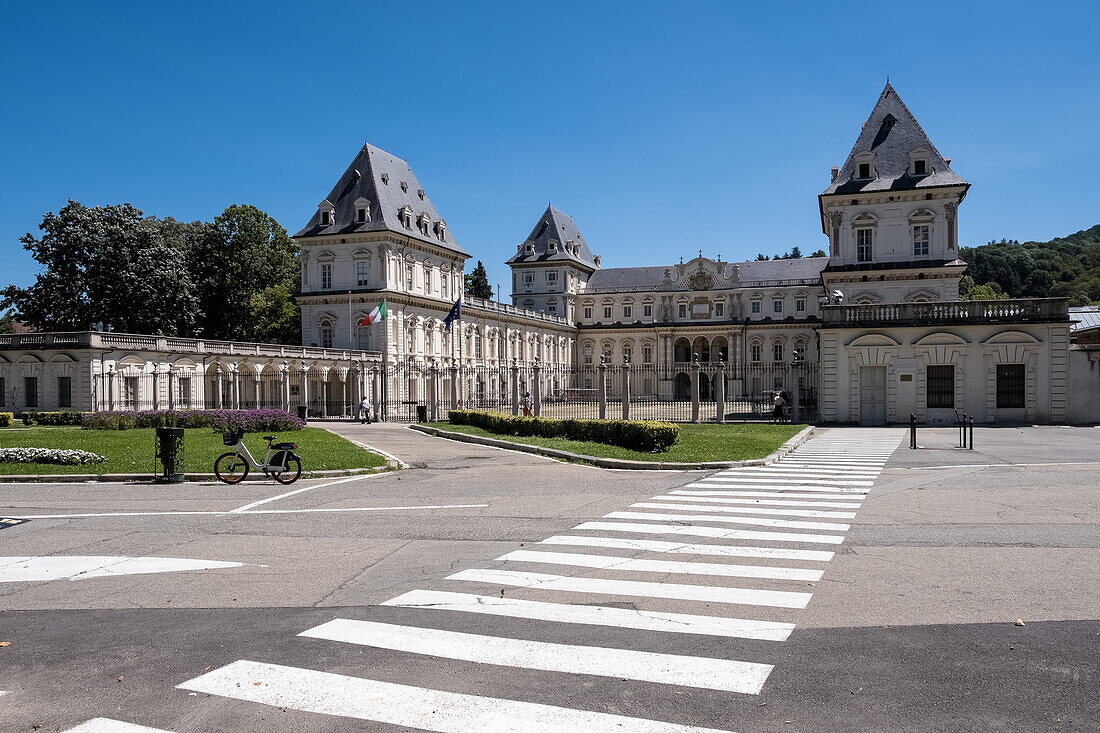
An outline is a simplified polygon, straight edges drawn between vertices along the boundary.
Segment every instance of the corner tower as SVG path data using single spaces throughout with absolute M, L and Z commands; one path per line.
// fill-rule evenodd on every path
M 593 255 L 576 225 L 570 217 L 549 204 L 546 210 L 525 241 L 517 245 L 517 253 L 506 262 L 512 270 L 512 301 L 515 306 L 564 316 L 570 322 L 576 322 L 576 294 L 584 288 L 590 275 L 600 267 L 600 257 Z
M 970 185 L 950 169 L 950 158 L 943 158 L 892 86 L 887 83 L 842 167 L 832 169 L 830 186 L 818 197 L 823 232 L 830 238 L 829 261 L 821 276 L 828 295 L 839 291 L 850 304 L 949 301 L 958 299 L 958 282 L 967 264 L 958 259 L 957 210 Z

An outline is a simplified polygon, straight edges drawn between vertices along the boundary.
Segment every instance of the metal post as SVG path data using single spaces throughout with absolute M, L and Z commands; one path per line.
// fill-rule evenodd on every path
M 533 366 L 533 414 L 537 417 L 541 416 L 542 386 L 542 379 L 541 375 L 542 367 L 539 359 L 536 359 Z
M 159 388 L 160 386 L 159 371 L 157 365 L 154 365 L 152 373 L 152 384 L 153 404 L 152 406 L 153 410 L 160 410 Z
M 430 368 L 429 387 L 429 420 L 432 422 L 438 422 L 438 391 L 437 379 L 439 375 L 439 370 L 437 364 L 433 361 Z
M 175 410 L 175 392 L 174 388 L 175 368 L 170 365 L 167 374 L 167 398 L 168 410 Z
M 691 392 L 692 404 L 691 423 L 700 423 L 700 364 L 698 360 L 698 354 L 694 354 L 694 360 L 691 365 Z
M 598 372 L 598 391 L 597 395 L 598 403 L 598 417 L 602 420 L 606 419 L 606 373 L 607 365 L 601 356 L 601 362 L 597 368 Z
M 519 413 L 519 373 L 518 358 L 513 356 L 513 362 L 511 368 L 512 414 L 517 417 Z
M 451 377 L 450 400 L 451 409 L 455 410 L 460 409 L 460 405 L 458 403 L 458 367 L 453 361 L 450 369 Z
M 629 362 L 623 363 L 622 378 L 622 419 L 626 420 L 630 419 L 631 380 L 631 366 Z
M 725 387 L 726 377 L 725 364 L 719 360 L 717 367 L 714 378 L 715 382 L 714 386 L 716 402 L 716 422 L 720 424 L 725 422 Z
M 912 413 L 910 415 L 910 449 L 917 449 L 916 424 L 916 415 Z
M 969 450 L 973 450 L 973 441 L 974 421 L 974 417 L 970 415 L 969 422 Z

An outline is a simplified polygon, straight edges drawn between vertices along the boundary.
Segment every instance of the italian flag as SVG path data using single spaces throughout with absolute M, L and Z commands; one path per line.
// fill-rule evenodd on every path
M 372 312 L 360 321 L 357 325 L 372 325 L 386 319 L 388 311 L 384 298 L 375 308 Z

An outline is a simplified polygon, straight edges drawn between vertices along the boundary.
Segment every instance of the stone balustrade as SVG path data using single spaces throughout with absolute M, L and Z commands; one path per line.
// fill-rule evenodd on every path
M 1032 322 L 1069 322 L 1068 300 L 1064 298 L 1047 298 L 1043 299 L 1019 299 L 984 301 L 963 301 L 916 303 L 852 305 L 830 305 L 822 307 L 822 324 L 824 328 L 902 325 L 935 325 Z

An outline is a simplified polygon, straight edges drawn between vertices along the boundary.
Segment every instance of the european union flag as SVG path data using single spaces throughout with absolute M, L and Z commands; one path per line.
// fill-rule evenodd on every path
M 456 319 L 461 319 L 461 299 L 457 299 L 454 303 L 449 313 L 445 318 L 443 322 L 447 330 L 450 331 L 452 321 Z

